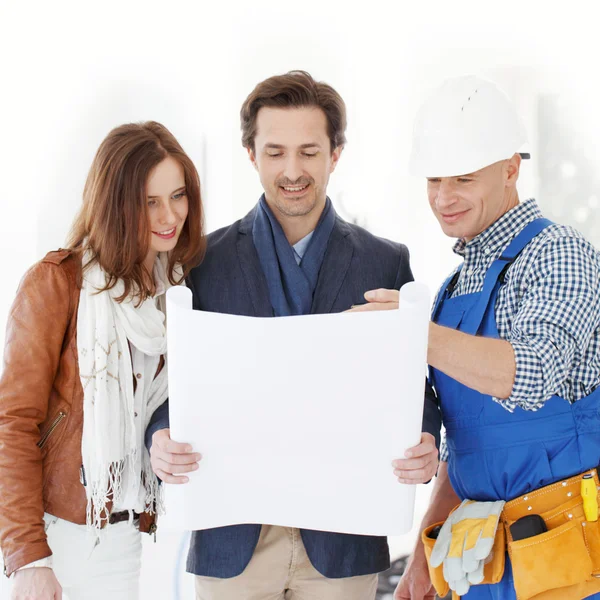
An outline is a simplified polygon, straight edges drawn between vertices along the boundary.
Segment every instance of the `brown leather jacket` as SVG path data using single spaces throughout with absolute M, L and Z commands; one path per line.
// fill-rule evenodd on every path
M 43 517 L 44 511 L 79 525 L 86 523 L 86 494 L 80 478 L 83 419 L 83 392 L 79 375 L 76 338 L 81 271 L 81 258 L 67 250 L 60 250 L 49 254 L 28 271 L 22 280 L 8 318 L 4 358 L 4 368 L 0 382 L 0 541 L 7 575 L 27 564 L 52 554 L 46 539 Z M 145 514 L 140 517 L 140 531 L 153 533 L 156 529 L 154 515 Z

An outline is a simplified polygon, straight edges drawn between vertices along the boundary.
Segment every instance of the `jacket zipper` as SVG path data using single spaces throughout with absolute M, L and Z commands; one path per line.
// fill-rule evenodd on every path
M 41 449 L 43 448 L 47 441 L 50 436 L 62 420 L 66 417 L 66 413 L 61 410 L 53 421 L 48 429 L 41 438 L 37 444 L 37 446 Z

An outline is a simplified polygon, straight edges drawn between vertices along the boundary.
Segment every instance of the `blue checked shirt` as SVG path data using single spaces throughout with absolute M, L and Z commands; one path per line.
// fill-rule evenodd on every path
M 512 344 L 516 362 L 516 375 L 511 395 L 505 399 L 492 399 L 512 413 L 517 406 L 530 411 L 538 411 L 551 396 L 556 395 L 574 402 L 590 394 L 600 383 L 600 253 L 578 232 L 569 226 L 551 225 L 530 242 L 507 271 L 504 285 L 500 288 L 495 307 L 495 312 L 499 336 Z M 454 252 L 464 258 L 464 264 L 452 297 L 481 292 L 486 271 L 514 238 L 528 223 L 542 215 L 534 199 L 529 199 L 506 213 L 486 230 L 467 243 L 461 239 L 454 245 Z M 447 446 L 443 442 L 440 460 L 448 460 Z

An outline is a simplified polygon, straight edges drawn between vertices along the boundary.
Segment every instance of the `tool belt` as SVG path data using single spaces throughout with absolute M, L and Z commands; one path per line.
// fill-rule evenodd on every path
M 600 521 L 586 521 L 581 493 L 582 473 L 562 481 L 540 488 L 506 503 L 500 518 L 492 551 L 484 569 L 484 579 L 480 584 L 495 584 L 501 581 L 504 573 L 506 550 L 510 556 L 517 600 L 579 600 L 600 591 Z M 432 582 L 439 596 L 444 598 L 449 592 L 449 587 L 443 576 L 442 565 L 433 569 L 428 561 L 436 541 L 428 535 L 444 522 L 439 522 L 428 527 L 421 533 Z M 514 541 L 510 529 L 511 524 L 528 515 L 540 515 L 546 524 L 547 532 Z M 600 485 L 597 469 L 592 472 L 597 491 Z

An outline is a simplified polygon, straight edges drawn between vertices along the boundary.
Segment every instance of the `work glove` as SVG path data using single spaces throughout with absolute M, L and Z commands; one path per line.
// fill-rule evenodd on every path
M 477 502 L 470 500 L 464 500 L 454 512 L 450 514 L 440 530 L 430 558 L 430 565 L 435 568 L 443 563 L 443 575 L 449 586 L 458 596 L 464 596 L 468 591 L 471 584 L 478 584 L 483 581 L 485 564 L 491 560 L 491 555 L 500 515 L 504 507 L 505 501 L 485 502 Z

